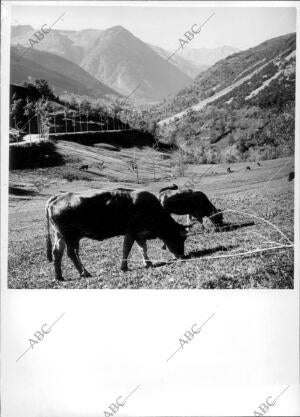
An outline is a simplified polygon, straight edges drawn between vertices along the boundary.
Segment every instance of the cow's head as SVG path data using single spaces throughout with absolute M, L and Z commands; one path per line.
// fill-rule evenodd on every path
M 189 226 L 184 226 L 177 223 L 177 231 L 163 238 L 163 240 L 165 244 L 171 253 L 173 253 L 176 258 L 182 258 L 184 255 L 184 244 L 189 230 Z
M 211 220 L 218 230 L 224 225 L 223 216 L 223 212 L 222 214 L 221 210 L 216 210 L 216 211 L 212 217 L 211 216 Z

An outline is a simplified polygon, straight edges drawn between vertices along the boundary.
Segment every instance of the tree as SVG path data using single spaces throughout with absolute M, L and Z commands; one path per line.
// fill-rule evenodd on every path
M 218 162 L 218 155 L 215 149 L 211 147 L 209 147 L 205 149 L 205 153 L 206 159 L 208 164 L 213 164 Z
M 116 119 L 117 130 L 118 129 L 120 129 L 120 125 L 119 123 L 120 119 L 120 115 L 122 111 L 122 107 L 121 106 L 118 102 L 119 101 L 114 101 L 116 102 L 112 103 L 110 108 L 111 112 L 114 122 L 114 124 Z M 115 129 L 115 126 L 114 127 Z
M 77 103 L 78 107 L 78 112 L 79 118 L 80 130 L 82 133 L 82 127 L 81 112 L 81 103 L 79 99 Z
M 85 114 L 86 118 L 86 131 L 88 131 L 88 120 L 89 114 L 91 111 L 91 105 L 89 101 L 85 99 L 81 102 L 81 109 L 83 114 Z
M 76 98 L 74 94 L 72 94 L 69 105 L 71 105 L 69 106 L 75 110 L 77 109 L 78 104 Z
M 56 98 L 51 89 L 47 81 L 42 79 L 40 79 L 35 81 L 35 86 L 41 97 L 43 97 L 50 100 L 54 100 Z
M 31 99 L 32 101 L 36 101 L 37 100 L 41 97 L 39 92 L 37 89 L 36 85 L 31 82 L 24 82 L 24 84 L 23 84 L 27 91 L 26 92 L 27 97 Z
M 137 160 L 135 155 L 134 154 L 134 158 L 131 159 L 127 162 L 129 166 L 129 169 L 133 171 L 134 172 L 135 172 L 137 179 L 138 184 L 140 180 L 139 177 L 139 170 Z
M 26 104 L 24 108 L 24 114 L 27 118 L 28 122 L 27 120 L 29 131 L 30 139 L 31 141 L 31 120 L 35 114 L 35 104 L 28 99 L 28 96 L 26 99 Z
M 151 120 L 148 122 L 148 126 L 147 129 L 150 134 L 155 138 L 157 137 L 158 125 L 156 120 Z
M 14 99 L 11 105 L 10 110 L 10 114 L 11 120 L 15 120 L 14 121 L 15 128 L 17 128 L 17 124 L 21 119 L 22 121 L 24 103 L 22 99 L 21 98 L 19 99 Z
M 57 100 L 57 98 L 49 86 L 48 81 L 41 79 L 38 80 L 37 81 L 36 79 L 34 83 L 30 82 L 26 82 L 25 81 L 24 86 L 27 90 L 27 95 L 31 100 L 35 101 L 43 97 L 46 99 L 51 100 Z
M 49 103 L 46 99 L 42 98 L 35 103 L 35 112 L 37 116 L 38 129 L 39 137 L 46 137 L 44 136 L 48 133 L 49 127 Z
M 99 104 L 94 108 L 94 113 L 97 118 L 100 122 L 100 130 L 104 130 L 103 127 L 105 122 L 107 118 L 107 115 L 105 107 Z

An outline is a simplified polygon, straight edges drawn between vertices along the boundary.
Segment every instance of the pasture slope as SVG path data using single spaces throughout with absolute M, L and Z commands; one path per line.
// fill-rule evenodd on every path
M 68 142 L 59 142 L 57 146 L 66 159 L 65 166 L 28 170 L 13 170 L 10 174 L 8 288 L 97 288 L 101 289 L 116 288 L 170 289 L 277 288 L 293 288 L 293 256 L 294 182 L 287 182 L 287 175 L 294 167 L 293 157 L 261 162 L 261 166 L 250 162 L 231 164 L 233 173 L 226 174 L 227 165 L 190 165 L 186 170 L 184 178 L 177 176 L 168 154 L 143 148 L 120 150 L 101 145 L 92 147 Z M 130 270 L 126 273 L 120 272 L 120 263 L 123 237 L 118 237 L 100 242 L 82 239 L 80 252 L 83 263 L 92 274 L 91 278 L 79 278 L 69 259 L 64 255 L 63 262 L 64 283 L 54 281 L 53 264 L 47 262 L 45 248 L 45 203 L 51 195 L 64 192 L 117 186 L 145 188 L 155 193 L 164 185 L 175 182 L 182 186 L 188 180 L 195 182 L 195 188 L 204 191 L 216 206 L 224 210 L 229 209 L 239 211 L 224 213 L 225 220 L 233 226 L 220 232 L 214 232 L 208 220 L 204 231 L 197 223 L 193 228 L 186 242 L 186 259 L 175 262 L 170 252 L 161 250 L 162 242 L 155 240 L 148 242 L 149 254 L 155 266 L 144 269 L 138 248 L 134 245 L 129 262 Z M 134 158 L 139 164 L 139 184 L 135 171 L 130 170 L 128 162 Z M 88 164 L 87 173 L 79 170 L 80 164 Z M 185 218 L 178 216 L 178 221 L 185 222 Z M 247 165 L 251 166 L 251 170 L 246 170 Z

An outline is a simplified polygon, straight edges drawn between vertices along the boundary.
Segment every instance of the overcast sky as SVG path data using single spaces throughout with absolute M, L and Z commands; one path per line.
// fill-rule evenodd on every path
M 179 7 L 168 7 L 164 5 L 153 7 L 153 3 L 146 6 L 128 6 L 119 4 L 103 6 L 99 1 L 97 6 L 68 6 L 61 5 L 45 6 L 40 4 L 32 6 L 12 6 L 12 24 L 29 24 L 37 29 L 44 24 L 51 24 L 64 12 L 64 18 L 55 25 L 54 29 L 67 29 L 77 30 L 89 28 L 104 29 L 117 25 L 122 25 L 142 40 L 171 50 L 178 46 L 178 39 L 183 37 L 184 33 L 194 24 L 201 24 L 214 12 L 213 16 L 203 27 L 201 33 L 195 37 L 190 44 L 191 48 L 212 47 L 228 45 L 244 49 L 257 45 L 267 39 L 296 31 L 296 8 L 260 7 L 239 7 L 229 8 L 197 7 L 196 1 L 193 7 L 186 7 L 182 1 Z

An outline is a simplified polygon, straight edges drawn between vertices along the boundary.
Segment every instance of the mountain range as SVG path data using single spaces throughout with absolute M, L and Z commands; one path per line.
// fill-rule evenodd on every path
M 159 47 L 145 43 L 121 26 L 115 26 L 106 30 L 90 29 L 77 31 L 65 30 L 52 30 L 30 49 L 35 51 L 34 58 L 41 66 L 45 67 L 43 60 L 46 55 L 37 56 L 40 51 L 51 53 L 71 62 L 87 72 L 93 78 L 120 94 L 127 96 L 134 92 L 134 98 L 149 101 L 159 101 L 178 92 L 182 88 L 190 84 L 193 78 L 207 68 L 219 58 L 223 58 L 236 50 L 229 47 L 218 48 L 209 50 L 204 48 L 189 52 L 196 58 L 192 59 L 187 57 L 188 51 L 181 51 L 169 59 L 171 52 Z M 34 39 L 35 29 L 29 25 L 11 27 L 11 42 L 14 47 L 30 47 L 29 39 Z M 61 61 L 53 60 L 60 63 L 57 69 L 53 63 L 51 71 L 61 72 Z M 85 84 L 89 91 L 93 91 L 94 80 L 90 79 L 91 85 Z M 13 74 L 19 73 L 18 80 L 13 78 L 13 82 L 19 82 L 21 73 L 18 69 L 14 69 Z M 27 62 L 24 81 L 30 71 L 29 61 Z M 35 77 L 40 67 L 32 68 L 33 74 L 28 76 Z M 69 81 L 67 91 L 76 92 Z M 68 71 L 62 71 L 62 78 L 68 75 Z M 78 68 L 78 76 L 80 79 L 82 75 Z M 54 85 L 59 91 L 61 86 Z M 55 78 L 51 73 L 51 79 Z M 13 65 L 17 64 L 13 61 Z

